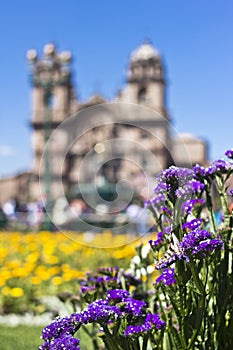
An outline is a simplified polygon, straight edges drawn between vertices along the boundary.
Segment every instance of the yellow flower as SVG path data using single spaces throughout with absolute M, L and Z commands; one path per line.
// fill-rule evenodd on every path
M 147 280 L 147 276 L 143 275 L 142 274 L 141 280 L 142 278 L 142 280 L 144 284 Z
M 53 283 L 51 284 L 58 285 L 59 285 L 63 282 L 61 277 L 57 276 L 53 277 L 51 281 Z
M 33 276 L 33 278 L 32 276 L 30 280 L 31 282 L 31 283 L 35 285 L 39 285 L 41 283 L 41 279 L 39 277 L 35 276 Z
M 14 287 L 16 288 L 12 288 L 10 294 L 12 297 L 16 298 L 21 297 L 24 293 L 23 289 L 18 287 Z

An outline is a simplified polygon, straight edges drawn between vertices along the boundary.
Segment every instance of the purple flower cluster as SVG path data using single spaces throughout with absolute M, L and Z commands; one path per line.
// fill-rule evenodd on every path
M 128 291 L 120 289 L 116 289 L 114 290 L 110 290 L 108 291 L 106 299 L 108 302 L 113 301 L 116 303 L 116 302 L 120 302 L 127 301 L 130 297 L 130 293 Z
M 135 316 L 142 316 L 143 311 L 143 307 L 147 306 L 146 305 L 146 302 L 142 300 L 132 299 L 134 298 L 129 298 L 126 302 L 124 306 L 124 310 L 125 312 Z
M 86 276 L 87 278 L 84 280 L 79 280 L 80 288 L 82 293 L 85 294 L 91 293 L 96 291 L 99 293 L 103 293 L 106 289 L 106 285 L 114 285 L 116 288 L 120 283 L 120 279 L 119 274 L 120 272 L 119 267 L 115 266 L 117 267 L 102 268 L 102 267 L 98 269 L 97 268 L 98 274 L 87 273 Z M 97 275 L 102 273 L 102 276 Z
M 192 199 L 185 201 L 182 205 L 182 210 L 187 214 L 191 214 L 194 209 L 198 207 L 203 205 L 205 202 L 206 201 L 202 198 L 197 198 L 199 199 Z
M 151 205 L 158 206 L 164 206 L 167 200 L 174 202 L 176 199 L 175 193 L 177 189 L 184 186 L 186 182 L 192 179 L 193 175 L 193 170 L 185 168 L 180 168 L 172 166 L 167 169 L 161 171 L 158 175 L 157 180 L 157 184 L 154 190 L 155 198 L 151 201 Z
M 166 206 L 162 206 L 164 207 L 161 207 L 161 209 L 164 214 L 165 215 L 169 217 L 173 216 L 172 215 L 172 211 Z
M 40 350 L 79 350 L 78 345 L 80 341 L 73 337 L 74 334 L 82 324 L 86 324 L 96 322 L 101 324 L 105 324 L 123 318 L 130 316 L 130 319 L 140 317 L 145 313 L 144 309 L 146 306 L 146 301 L 135 299 L 131 297 L 129 292 L 122 289 L 116 289 L 114 290 L 109 290 L 107 293 L 106 299 L 98 299 L 89 304 L 88 307 L 79 313 L 73 314 L 71 316 L 62 318 L 56 318 L 50 325 L 45 327 L 42 332 L 42 338 L 45 342 L 40 348 Z
M 195 219 L 187 223 L 186 223 L 184 228 L 191 231 L 183 237 L 182 241 L 180 243 L 177 239 L 173 233 L 173 238 L 174 242 L 171 243 L 167 251 L 161 259 L 156 263 L 155 268 L 158 270 L 168 267 L 178 260 L 186 260 L 188 263 L 190 254 L 195 255 L 201 252 L 202 256 L 206 256 L 206 252 L 213 252 L 217 248 L 221 248 L 223 244 L 222 240 L 216 239 L 211 239 L 210 233 L 206 230 L 198 229 L 201 224 L 200 219 Z
M 47 342 L 42 345 L 39 349 L 42 350 L 80 350 L 79 343 L 80 342 L 79 339 L 75 338 L 71 335 L 70 334 L 66 334 L 62 337 L 60 337 L 55 339 L 51 342 Z
M 212 165 L 206 168 L 203 167 L 198 164 L 193 168 L 195 174 L 195 178 L 201 181 L 202 183 L 205 179 L 209 182 L 210 182 L 214 179 L 215 175 L 227 174 L 228 172 L 233 170 L 233 164 L 229 162 L 222 159 L 221 159 L 214 161 Z M 227 155 L 228 153 L 229 157 L 227 158 L 231 158 L 232 150 L 228 150 L 225 154 Z
M 182 168 L 174 166 L 172 166 L 167 169 L 161 171 L 158 176 L 159 182 L 160 187 L 162 188 L 161 182 L 162 183 L 166 185 L 166 189 L 168 190 L 171 188 L 167 185 L 173 185 L 182 186 L 187 180 L 192 178 L 193 174 L 193 170 L 186 168 Z M 157 189 L 155 189 L 155 192 L 157 192 Z
M 155 240 L 149 240 L 149 242 L 148 242 L 150 245 L 152 249 L 163 243 L 165 241 L 164 236 L 164 232 L 160 231 L 162 232 L 158 232 L 157 237 L 157 239 Z
M 148 313 L 143 323 L 142 324 L 132 325 L 127 326 L 127 327 L 124 334 L 126 336 L 141 335 L 141 334 L 149 332 L 152 328 L 156 328 L 157 330 L 162 329 L 164 329 L 166 325 L 166 322 L 160 319 L 159 315 L 158 314 L 154 314 Z
M 225 154 L 229 159 L 233 159 L 233 149 L 230 149 L 226 151 Z
M 159 174 L 158 177 L 158 182 L 155 188 L 154 189 L 154 193 L 157 194 L 163 193 L 168 191 L 169 189 L 170 191 L 170 185 L 165 182 L 163 182 L 163 179 L 159 179 L 159 177 Z
M 166 198 L 164 194 L 162 193 L 159 194 L 151 200 L 151 204 L 156 207 L 157 206 L 161 206 L 165 204 L 166 200 Z
M 83 294 L 93 292 L 91 291 L 96 291 L 97 290 L 96 286 L 81 286 L 81 291 Z
M 211 239 L 210 233 L 209 232 L 205 230 L 195 229 L 184 236 L 180 244 L 180 246 L 183 251 L 185 255 L 190 253 L 194 255 L 198 254 L 201 251 L 204 256 L 207 251 L 211 252 L 218 248 L 222 247 L 223 243 L 224 242 L 219 239 Z
M 183 249 L 183 251 L 188 251 L 191 249 L 192 249 L 202 241 L 208 239 L 210 239 L 210 233 L 206 230 L 195 229 L 184 236 L 180 244 L 181 249 Z
M 217 160 L 213 162 L 213 167 L 215 167 L 215 172 L 218 173 L 225 174 L 230 170 L 232 169 L 232 165 L 228 162 L 222 159 L 218 160 Z
M 67 317 L 61 318 L 58 317 L 48 326 L 43 329 L 42 334 L 42 339 L 48 341 L 53 340 L 51 339 L 55 338 L 61 334 L 66 333 L 74 334 L 75 332 L 75 321 L 73 317 L 71 316 Z
M 193 179 L 188 181 L 187 181 L 185 185 L 181 187 L 180 187 L 176 190 L 176 194 L 178 198 L 185 198 L 185 197 L 194 195 L 202 193 L 205 187 L 205 185 L 201 182 L 199 180 Z
M 203 221 L 202 219 L 194 219 L 192 220 L 187 222 L 182 225 L 182 229 L 185 230 L 194 230 L 200 227 Z
M 80 350 L 79 344 L 79 340 L 73 337 L 73 336 L 76 331 L 78 327 L 74 315 L 70 315 L 72 316 L 61 318 L 56 318 L 50 325 L 45 327 L 42 332 L 42 339 L 46 342 L 38 348 L 41 350 Z
M 202 182 L 202 181 L 207 180 L 209 182 L 210 182 L 214 179 L 215 171 L 216 173 L 216 168 L 212 166 L 206 167 L 206 168 L 198 164 L 193 167 L 194 174 L 194 178 L 195 178 Z
M 161 282 L 162 283 L 168 286 L 168 285 L 176 283 L 175 274 L 175 270 L 172 268 L 165 268 L 162 273 L 156 280 L 156 282 L 157 284 Z
M 223 241 L 219 239 L 208 239 L 208 240 L 201 242 L 200 243 L 198 246 L 193 249 L 192 253 L 195 254 L 199 254 L 197 253 L 201 252 L 203 256 L 204 254 L 205 256 L 206 252 L 212 252 L 216 249 L 218 248 L 222 248 L 223 244 Z
M 79 314 L 76 315 L 76 320 L 81 323 L 84 324 L 96 322 L 100 323 L 105 322 L 112 319 L 115 320 L 121 317 L 122 316 L 122 312 L 119 307 L 118 307 L 114 305 L 109 305 L 108 301 L 107 300 L 99 299 L 100 300 L 95 300 L 95 301 L 88 305 L 87 309 L 86 309 Z

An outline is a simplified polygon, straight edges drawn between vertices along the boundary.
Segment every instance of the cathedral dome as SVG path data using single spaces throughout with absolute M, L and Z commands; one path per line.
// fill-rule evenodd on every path
M 158 51 L 148 42 L 147 42 L 145 43 L 144 43 L 138 48 L 134 51 L 132 52 L 131 57 L 131 62 L 146 60 L 153 58 L 159 58 L 160 56 Z

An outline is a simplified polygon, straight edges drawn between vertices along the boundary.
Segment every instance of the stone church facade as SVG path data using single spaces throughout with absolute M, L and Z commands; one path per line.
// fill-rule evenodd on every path
M 71 52 L 57 52 L 53 44 L 45 44 L 43 56 L 38 58 L 35 50 L 29 50 L 27 55 L 31 66 L 32 90 L 32 115 L 31 119 L 32 135 L 32 145 L 34 154 L 32 168 L 26 173 L 10 178 L 0 179 L 0 205 L 11 198 L 16 198 L 20 201 L 38 200 L 42 196 L 49 197 L 53 200 L 65 193 L 69 193 L 75 196 L 78 192 L 78 185 L 90 188 L 94 180 L 99 187 L 118 183 L 122 179 L 132 183 L 145 171 L 149 178 L 153 178 L 162 169 L 174 164 L 178 166 L 190 166 L 196 163 L 207 164 L 207 154 L 205 142 L 189 134 L 179 135 L 174 132 L 175 129 L 171 122 L 166 103 L 166 76 L 162 59 L 158 51 L 149 43 L 145 42 L 131 54 L 125 86 L 112 101 L 106 101 L 104 97 L 97 95 L 91 97 L 88 101 L 82 102 L 77 99 L 72 80 L 72 72 L 70 68 Z M 142 183 L 138 180 L 139 188 Z

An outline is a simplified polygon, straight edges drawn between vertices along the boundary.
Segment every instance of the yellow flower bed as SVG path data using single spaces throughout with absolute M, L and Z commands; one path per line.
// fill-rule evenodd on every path
M 151 237 L 147 237 L 138 239 L 121 234 L 116 235 L 108 231 L 97 234 L 68 232 L 64 234 L 57 232 L 24 233 L 20 232 L 0 232 L 0 313 L 13 312 L 23 312 L 31 310 L 38 312 L 44 311 L 39 304 L 40 297 L 44 295 L 54 295 L 58 292 L 65 291 L 75 292 L 78 288 L 77 279 L 84 278 L 86 271 L 95 271 L 97 267 L 110 266 L 116 266 L 125 267 L 129 266 L 129 261 L 135 254 L 135 247 L 144 240 L 147 242 Z

